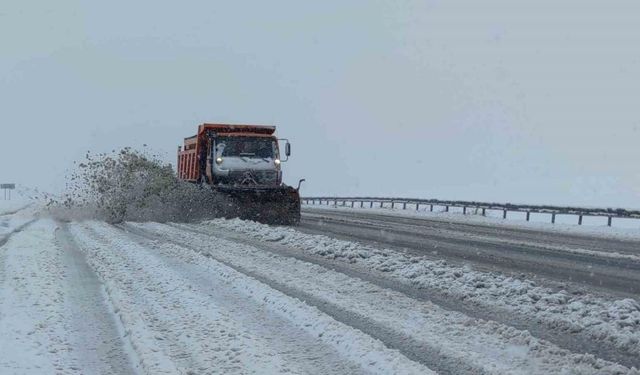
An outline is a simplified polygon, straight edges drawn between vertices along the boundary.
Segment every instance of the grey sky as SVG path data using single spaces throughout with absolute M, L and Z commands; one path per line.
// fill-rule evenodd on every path
M 307 177 L 304 194 L 396 195 L 453 199 L 640 207 L 640 47 L 640 4 L 636 1 L 366 1 L 335 1 L 316 2 L 278 1 L 261 2 L 47 1 L 4 1 L 0 7 L 0 179 L 58 192 L 73 160 L 80 160 L 86 151 L 98 152 L 126 146 L 140 147 L 144 143 L 173 163 L 181 138 L 192 134 L 201 121 L 277 124 L 280 136 L 292 139 L 294 156 L 284 167 L 287 182 Z

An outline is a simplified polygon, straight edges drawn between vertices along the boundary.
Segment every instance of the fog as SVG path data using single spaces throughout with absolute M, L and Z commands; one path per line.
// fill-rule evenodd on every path
M 87 152 L 98 153 L 126 146 L 145 148 L 174 164 L 177 146 L 203 122 L 276 124 L 279 136 L 291 139 L 293 156 L 284 166 L 285 180 L 291 184 L 304 177 L 303 195 L 371 195 L 640 208 L 640 84 L 640 4 L 633 1 L 517 1 L 406 1 L 238 2 L 72 1 L 59 2 L 9 1 L 0 6 L 0 182 L 13 182 L 51 192 L 61 192 L 75 160 L 81 160 Z

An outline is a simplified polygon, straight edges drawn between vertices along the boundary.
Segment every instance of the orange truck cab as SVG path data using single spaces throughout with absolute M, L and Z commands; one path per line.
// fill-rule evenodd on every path
M 286 161 L 281 159 L 279 145 L 279 141 L 275 136 L 275 126 L 247 125 L 213 124 L 205 123 L 199 126 L 197 134 L 184 140 L 184 147 L 178 149 L 178 177 L 183 180 L 214 185 L 237 186 L 278 186 L 282 184 L 281 162 Z M 288 160 L 292 147 L 286 139 L 285 155 Z

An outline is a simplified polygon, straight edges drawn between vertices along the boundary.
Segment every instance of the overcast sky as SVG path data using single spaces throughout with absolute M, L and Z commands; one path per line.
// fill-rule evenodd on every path
M 264 123 L 277 125 L 279 135 L 292 140 L 293 158 L 284 165 L 285 179 L 292 184 L 305 176 L 304 195 L 373 195 L 604 206 L 640 207 L 640 3 L 636 1 L 341 1 L 104 1 L 47 1 L 7 0 L 0 3 L 0 182 L 16 182 L 50 191 L 60 191 L 74 160 L 80 160 L 88 149 L 95 152 L 145 144 L 173 163 L 178 144 L 202 122 Z

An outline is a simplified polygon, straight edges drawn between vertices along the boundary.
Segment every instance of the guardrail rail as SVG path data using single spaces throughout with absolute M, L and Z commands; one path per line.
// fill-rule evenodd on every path
M 578 225 L 582 225 L 584 217 L 607 217 L 607 226 L 612 226 L 612 218 L 640 219 L 640 211 L 617 208 L 601 208 L 567 207 L 547 205 L 533 205 L 502 203 L 494 203 L 470 201 L 452 201 L 432 199 L 395 198 L 381 197 L 302 197 L 302 202 L 308 205 L 332 205 L 349 206 L 353 208 L 357 205 L 361 208 L 369 207 L 390 208 L 402 207 L 405 211 L 407 207 L 419 211 L 421 207 L 429 206 L 429 211 L 433 212 L 434 207 L 444 207 L 444 211 L 449 212 L 450 207 L 462 208 L 464 215 L 468 209 L 474 209 L 481 212 L 481 216 L 486 216 L 486 210 L 502 211 L 502 217 L 506 220 L 508 212 L 521 212 L 526 213 L 526 221 L 530 221 L 531 213 L 542 214 L 549 214 L 551 218 L 551 223 L 555 224 L 557 215 L 574 215 L 578 217 Z

